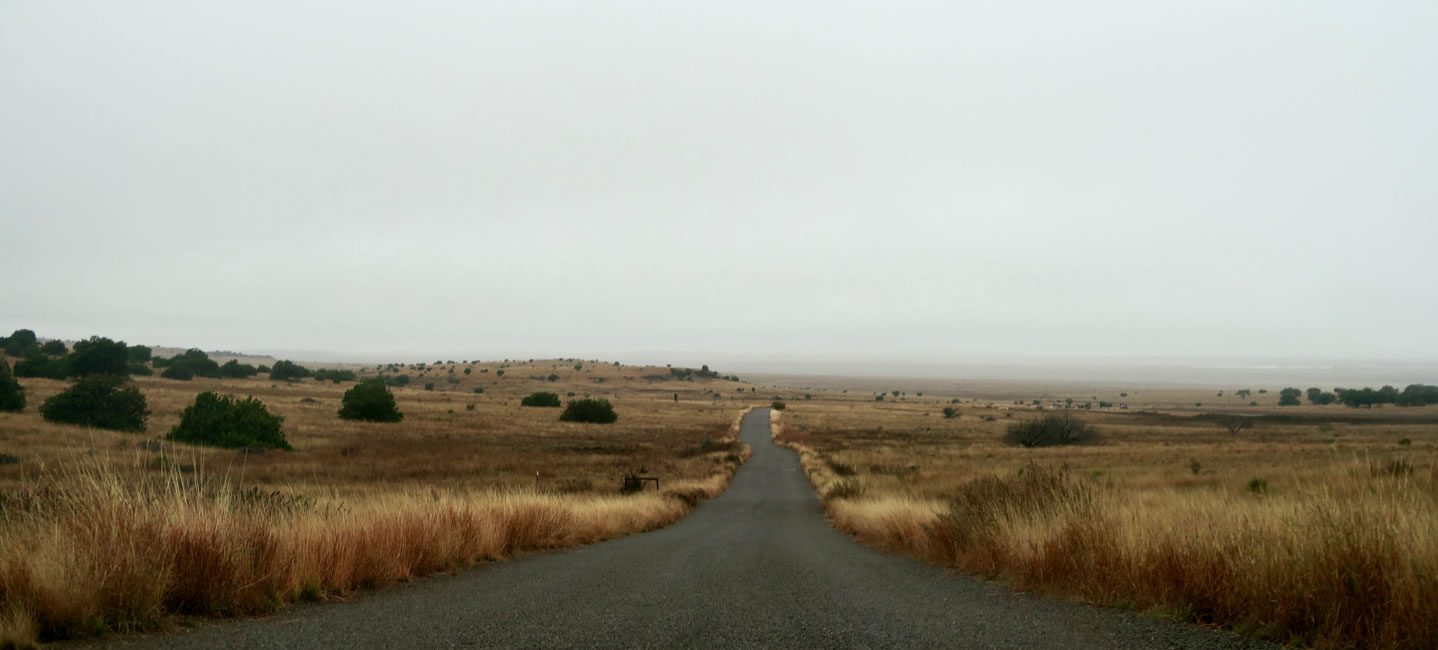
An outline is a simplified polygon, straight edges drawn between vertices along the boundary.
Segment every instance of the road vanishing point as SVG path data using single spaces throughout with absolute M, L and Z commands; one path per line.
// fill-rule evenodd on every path
M 754 451 L 725 492 L 667 528 L 577 548 L 538 554 L 363 594 L 355 602 L 295 605 L 272 617 L 209 622 L 173 633 L 108 637 L 79 646 L 157 648 L 974 648 L 1068 649 L 1085 648 L 1272 648 L 1224 632 L 1117 611 L 1022 594 L 914 560 L 873 550 L 832 529 L 794 451 L 771 443 L 768 409 L 757 409 L 742 420 L 741 437 Z

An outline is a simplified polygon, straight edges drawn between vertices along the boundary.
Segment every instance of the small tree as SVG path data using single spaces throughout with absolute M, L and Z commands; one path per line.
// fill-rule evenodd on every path
M 23 387 L 13 376 L 8 362 L 0 355 L 0 411 L 22 411 L 26 404 L 26 400 Z
M 169 432 L 168 439 L 180 442 L 229 448 L 267 448 L 292 450 L 281 429 L 282 417 L 270 413 L 261 401 L 253 398 L 237 399 L 231 396 L 222 396 L 209 391 L 198 394 L 194 403 L 183 411 L 180 423 Z
M 534 407 L 557 407 L 561 406 L 560 398 L 556 393 L 546 392 L 535 392 L 521 399 L 521 406 Z
M 404 415 L 397 409 L 394 396 L 381 380 L 367 380 L 346 391 L 342 399 L 342 407 L 339 411 L 339 416 L 344 419 L 384 422 L 400 422 Z
M 786 408 L 786 404 L 782 401 L 778 399 L 772 400 L 771 407 L 772 409 L 778 411 L 782 411 Z
M 63 356 L 67 354 L 69 350 L 63 341 L 57 340 L 50 340 L 40 346 L 40 350 L 42 353 L 54 356 Z
M 959 411 L 955 407 L 949 406 L 943 408 L 942 412 L 945 419 L 951 419 L 959 416 Z
M 1300 400 L 1300 396 L 1303 392 L 1296 388 L 1283 388 L 1280 392 L 1279 406 L 1297 406 L 1301 404 Z
M 1219 423 L 1231 434 L 1236 434 L 1252 425 L 1252 419 L 1250 418 L 1237 415 L 1225 415 L 1219 418 Z
M 1085 444 L 1096 442 L 1098 438 L 1098 430 L 1079 419 L 1068 415 L 1049 415 L 1042 418 L 1021 422 L 1016 422 L 1008 427 L 1004 438 L 1007 443 L 1028 448 L 1050 446 Z
M 605 399 L 584 398 L 570 401 L 561 415 L 559 420 L 569 422 L 606 423 L 613 423 L 618 419 L 611 403 Z
M 91 375 L 80 379 L 64 391 L 48 399 L 41 407 L 42 416 L 47 421 L 123 431 L 144 431 L 149 412 L 145 398 L 136 387 L 128 384 L 124 378 L 107 375 Z

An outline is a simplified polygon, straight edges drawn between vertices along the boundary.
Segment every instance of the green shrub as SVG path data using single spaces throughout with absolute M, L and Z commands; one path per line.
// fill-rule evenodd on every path
M 189 371 L 191 379 L 195 376 L 211 378 L 220 378 L 220 365 L 208 357 L 207 353 L 196 348 L 191 348 L 185 352 L 170 359 L 162 364 L 157 358 L 156 367 L 178 368 Z
M 570 401 L 561 415 L 559 420 L 569 422 L 606 423 L 611 423 L 617 421 L 617 415 L 609 401 L 605 399 L 584 398 Z
M 1014 423 L 1009 426 L 1004 437 L 1005 442 L 1026 448 L 1094 443 L 1098 438 L 1098 431 L 1078 418 L 1067 415 L 1049 415 L 1042 418 Z
M 538 407 L 557 407 L 561 406 L 560 399 L 556 393 L 544 392 L 535 392 L 521 399 L 521 406 Z
M 428 391 L 432 391 L 434 388 L 435 384 L 433 382 L 429 382 L 424 384 L 424 390 Z
M 161 375 L 162 378 L 184 381 L 188 381 L 193 379 L 195 375 L 193 371 L 187 366 L 181 365 L 170 365 L 165 367 Z
M 3 347 L 7 355 L 19 357 L 27 356 L 33 351 L 38 351 L 38 340 L 34 331 L 27 329 L 17 329 L 8 337 L 4 339 Z
M 4 358 L 0 356 L 0 411 L 22 411 L 26 404 L 24 389 L 14 377 L 8 363 Z
M 282 417 L 270 413 L 261 401 L 250 397 L 239 399 L 207 391 L 199 394 L 193 404 L 184 409 L 179 424 L 170 431 L 167 438 L 179 442 L 228 448 L 266 448 L 292 450 L 281 429 Z
M 341 369 L 319 369 L 312 372 L 314 378 L 318 381 L 330 381 L 333 383 L 338 383 L 344 381 L 356 381 L 357 375 L 353 370 Z
M 782 411 L 786 408 L 786 404 L 780 400 L 776 399 L 771 402 L 771 409 L 778 411 Z
M 245 378 L 257 375 L 259 370 L 251 364 L 241 364 L 238 360 L 232 359 L 219 367 L 221 377 L 232 378 Z
M 36 378 L 64 379 L 66 375 L 65 366 L 63 359 L 54 359 L 41 353 L 37 348 L 31 350 L 29 355 L 15 364 L 13 371 L 15 376 L 19 377 Z
M 129 370 L 129 355 L 125 343 L 98 336 L 93 336 L 86 340 L 77 342 L 74 346 L 74 351 L 65 359 L 66 376 L 77 377 L 99 374 L 124 376 Z
M 411 381 L 411 377 L 407 374 L 403 374 L 383 379 L 387 385 L 399 387 L 407 386 Z
M 1258 494 L 1266 494 L 1269 489 L 1268 483 L 1265 479 L 1259 478 L 1253 478 L 1248 483 L 1247 488 L 1251 493 Z
M 256 368 L 259 374 L 266 374 L 270 373 L 272 369 L 268 366 L 263 364 L 259 364 Z
M 1303 392 L 1296 388 L 1283 388 L 1280 392 L 1279 406 L 1297 406 L 1301 404 L 1299 397 Z
M 107 375 L 93 375 L 81 378 L 64 391 L 48 399 L 41 407 L 42 416 L 47 421 L 123 431 L 143 431 L 149 414 L 145 398 L 135 386 L 126 383 L 125 378 Z
M 960 416 L 959 410 L 954 407 L 944 407 L 942 411 L 943 417 L 947 419 L 951 419 Z
M 394 396 L 381 380 L 369 380 L 360 383 L 345 392 L 342 401 L 342 407 L 339 411 L 339 416 L 344 419 L 361 420 L 379 422 L 400 422 L 404 415 L 397 409 Z
M 63 356 L 67 354 L 69 350 L 65 343 L 59 340 L 50 340 L 40 346 L 40 351 L 45 354 L 55 356 Z
M 483 387 L 474 387 L 473 389 L 473 393 L 477 394 L 481 394 L 485 392 Z
M 560 375 L 556 373 L 552 373 L 546 377 L 546 380 L 550 382 L 556 382 L 560 379 Z
M 136 345 L 127 347 L 127 354 L 130 361 L 143 363 L 151 361 L 152 357 L 152 350 L 149 346 Z
M 276 362 L 270 371 L 269 376 L 270 380 L 282 380 L 286 381 L 305 378 L 311 375 L 310 370 L 300 365 L 288 360 L 281 360 Z
M 140 362 L 130 362 L 129 367 L 128 365 L 129 374 L 143 376 L 152 376 L 154 373 L 150 367 L 144 363 Z

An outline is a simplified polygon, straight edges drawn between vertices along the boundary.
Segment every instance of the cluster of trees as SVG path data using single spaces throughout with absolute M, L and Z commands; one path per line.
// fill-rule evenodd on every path
M 153 357 L 152 362 L 155 367 L 163 369 L 160 377 L 168 379 L 187 381 L 196 377 L 217 378 L 221 377 L 221 366 L 209 357 L 207 353 L 197 348 L 191 348 L 182 353 L 170 358 L 160 357 Z
M 75 343 L 72 350 L 59 341 L 49 341 L 40 345 L 31 330 L 22 329 L 5 338 L 3 346 L 7 354 L 24 357 L 14 365 L 14 376 L 58 379 L 75 378 L 103 374 L 121 376 L 132 374 L 148 374 L 149 370 L 139 358 L 148 358 L 150 348 L 143 346 L 129 347 L 124 342 L 96 336 Z
M 1419 384 L 1410 384 L 1401 391 L 1389 384 L 1378 389 L 1368 388 L 1356 389 L 1336 388 L 1331 392 L 1326 392 L 1316 386 L 1303 391 L 1296 388 L 1286 388 L 1280 391 L 1279 406 L 1296 406 L 1300 404 L 1300 396 L 1306 397 L 1309 402 L 1316 405 L 1325 405 L 1340 403 L 1350 407 L 1371 407 L 1375 405 L 1391 404 L 1401 406 L 1421 406 L 1438 404 L 1438 386 Z
M 700 379 L 712 379 L 719 378 L 731 381 L 739 381 L 738 376 L 722 376 L 718 373 L 711 370 L 707 365 L 703 365 L 698 371 L 690 368 L 670 368 L 669 371 L 672 376 L 679 380 L 692 381 L 697 378 Z

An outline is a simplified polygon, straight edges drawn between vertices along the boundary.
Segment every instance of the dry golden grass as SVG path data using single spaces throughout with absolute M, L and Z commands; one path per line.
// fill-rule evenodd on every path
M 1135 402 L 1129 412 L 1082 412 L 1105 435 L 1102 445 L 1022 450 L 999 442 L 1007 423 L 1039 415 L 1033 408 L 955 395 L 874 402 L 872 395 L 821 394 L 809 401 L 783 391 L 790 405 L 775 424 L 775 440 L 796 448 L 836 527 L 872 545 L 1008 582 L 1015 587 L 1234 628 L 1257 636 L 1314 647 L 1438 648 L 1438 409 L 1244 408 L 1254 415 L 1289 415 L 1288 421 L 1263 421 L 1235 435 L 1208 420 L 1190 419 L 1200 411 Z M 952 399 L 960 399 L 958 419 L 940 415 Z M 1250 489 L 1256 478 L 1267 488 Z
M 415 388 L 394 389 L 405 421 L 393 424 L 350 422 L 336 417 L 342 392 L 354 384 L 274 383 L 264 379 L 176 381 L 136 378 L 154 413 L 146 434 L 119 433 L 46 423 L 38 415 L 38 405 L 65 386 L 62 382 L 26 379 L 30 407 L 18 414 L 0 414 L 0 451 L 22 459 L 19 464 L 0 466 L 0 643 L 15 644 L 161 626 L 173 615 L 232 615 L 271 611 L 286 601 L 323 598 L 525 552 L 582 544 L 663 526 L 684 515 L 695 502 L 720 493 L 749 451 L 737 440 L 738 420 L 746 410 L 735 382 L 656 379 L 668 370 L 583 363 L 544 361 L 519 364 L 475 364 L 469 377 L 444 365 L 416 378 Z M 258 397 L 286 419 L 285 432 L 296 451 L 255 454 L 146 441 L 163 436 L 198 392 L 208 390 Z M 621 420 L 611 425 L 558 423 L 559 408 L 519 408 L 519 397 L 535 390 L 605 397 L 615 402 Z M 638 470 L 661 478 L 662 490 L 619 496 L 621 474 Z M 560 373 L 561 380 L 530 379 Z M 417 388 L 434 380 L 435 391 Z

